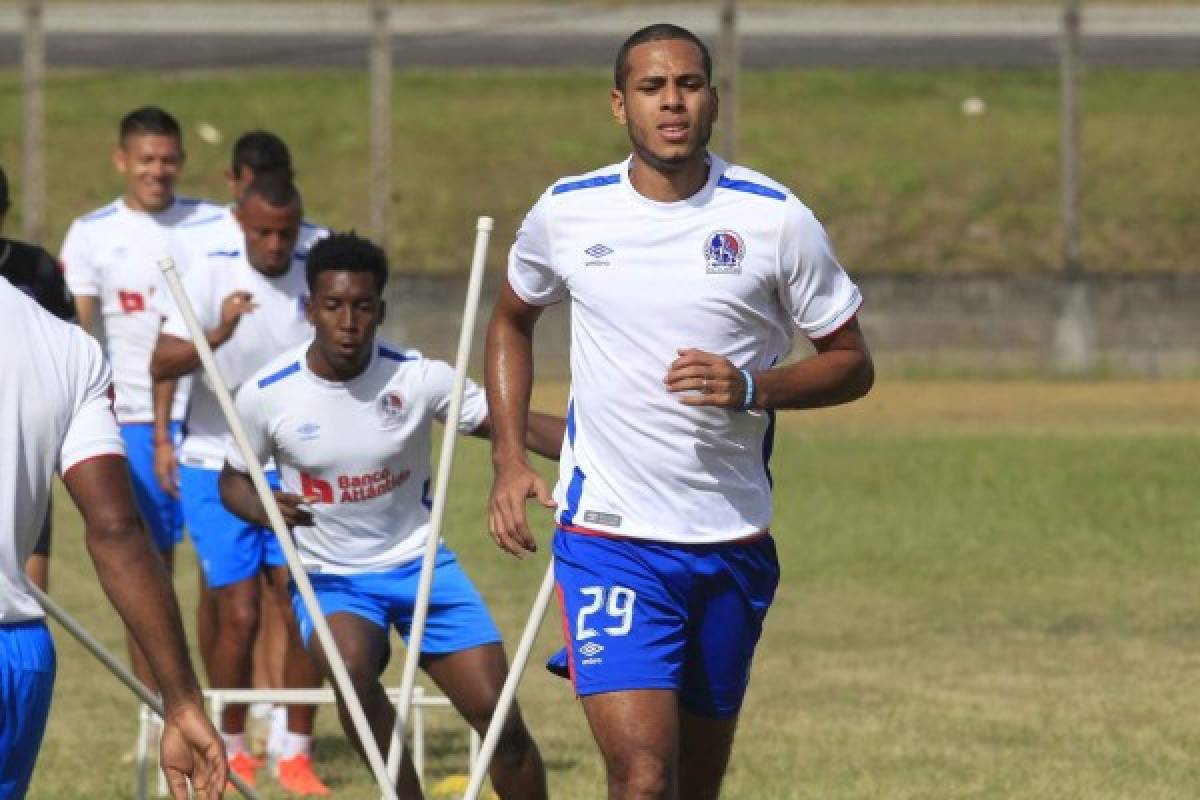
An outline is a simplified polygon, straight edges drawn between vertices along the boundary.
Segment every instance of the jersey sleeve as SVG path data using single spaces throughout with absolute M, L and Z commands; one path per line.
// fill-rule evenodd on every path
M 450 365 L 440 361 L 429 361 L 425 383 L 431 394 L 433 414 L 438 421 L 446 423 L 454 379 L 454 370 Z M 469 434 L 476 430 L 488 415 L 485 393 L 481 388 L 468 378 L 465 384 L 459 420 L 458 433 Z
M 60 256 L 65 272 L 66 285 L 74 295 L 99 297 L 101 293 L 102 277 L 97 266 L 91 257 L 91 249 L 85 227 L 80 220 L 75 220 L 68 230 L 61 249 Z
M 235 407 L 253 451 L 262 465 L 269 460 L 273 449 L 261 391 L 254 380 L 245 382 L 236 395 Z M 226 460 L 230 467 L 244 473 L 249 471 L 248 465 L 232 434 L 225 437 L 226 443 Z
M 510 250 L 507 275 L 509 282 L 517 296 L 530 305 L 543 306 L 559 302 L 565 297 L 565 282 L 553 263 L 548 204 L 550 196 L 547 192 L 527 214 L 517 234 L 516 240 Z
M 59 472 L 64 475 L 73 467 L 91 458 L 109 455 L 124 456 L 125 451 L 112 406 L 111 375 L 109 367 L 97 342 L 81 330 L 72 328 L 71 334 L 80 350 L 81 357 L 69 365 L 79 381 L 71 416 L 59 453 Z
M 824 228 L 809 209 L 791 195 L 787 200 L 786 217 L 780 239 L 779 288 L 780 299 L 798 329 L 810 339 L 818 339 L 833 333 L 853 317 L 863 301 L 858 289 L 838 262 Z

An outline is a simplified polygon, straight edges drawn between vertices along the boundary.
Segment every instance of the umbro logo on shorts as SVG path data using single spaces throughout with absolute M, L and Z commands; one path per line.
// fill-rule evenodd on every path
M 604 651 L 604 646 L 594 642 L 589 642 L 579 648 L 580 654 L 584 656 L 583 664 L 588 665 L 600 663 L 601 659 L 597 658 L 598 654 Z

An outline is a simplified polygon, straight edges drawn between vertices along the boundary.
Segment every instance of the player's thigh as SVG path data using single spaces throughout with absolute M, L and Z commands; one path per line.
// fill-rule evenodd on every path
M 679 742 L 679 722 L 677 698 L 675 691 L 656 689 L 643 689 L 600 693 L 581 697 L 581 703 L 590 728 L 605 761 L 610 781 L 623 782 L 639 778 L 643 781 L 657 777 L 667 786 L 674 785 Z
M 688 627 L 686 657 L 680 696 L 680 705 L 698 716 L 714 719 L 737 717 L 749 683 L 751 666 L 764 621 L 779 581 L 779 568 L 773 540 L 765 536 L 748 543 L 716 547 L 696 556 L 695 564 L 697 585 Z
M 694 714 L 684 708 L 679 709 L 679 796 L 691 800 L 715 800 L 719 795 L 719 789 L 727 767 L 737 725 L 737 716 L 715 719 Z
M 422 656 L 421 662 L 425 671 L 463 717 L 474 724 L 481 723 L 486 726 L 497 704 L 507 673 L 507 661 L 503 646 L 497 642 L 472 647 L 452 653 Z
M 53 643 L 43 621 L 0 625 L 0 797 L 23 797 L 31 778 L 48 716 L 53 690 L 56 664 Z
M 560 532 L 554 538 L 556 592 L 560 602 L 569 673 L 579 696 L 639 689 L 679 689 L 686 646 L 685 634 L 688 611 L 688 580 L 683 560 L 668 549 L 645 543 Z
M 180 466 L 179 475 L 184 515 L 208 586 L 213 590 L 258 576 L 264 564 L 267 540 L 275 538 L 270 531 L 240 519 L 226 509 L 220 498 L 217 471 L 186 466 Z
M 389 652 L 386 611 L 372 594 L 363 587 L 359 576 L 310 573 L 309 578 L 321 612 L 325 616 L 339 651 L 356 681 L 368 680 L 379 675 L 386 665 Z M 302 641 L 327 675 L 331 674 L 328 659 L 315 632 L 313 618 L 298 589 L 293 586 L 291 592 L 291 603 Z
M 380 665 L 385 663 L 388 646 L 386 629 L 352 612 L 342 611 L 327 615 L 326 619 L 335 644 L 349 674 L 356 685 L 375 681 L 382 672 Z M 324 673 L 332 679 L 333 673 L 328 656 L 314 632 L 309 641 L 309 651 Z

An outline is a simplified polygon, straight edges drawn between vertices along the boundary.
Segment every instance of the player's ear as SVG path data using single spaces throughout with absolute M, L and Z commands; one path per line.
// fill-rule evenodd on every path
M 128 158 L 128 154 L 122 142 L 115 147 L 112 154 L 112 162 L 115 169 L 121 174 L 125 174 L 128 170 L 129 163 Z
M 313 301 L 311 291 L 304 296 L 304 310 L 306 319 L 310 324 L 314 324 L 313 311 Z
M 711 85 L 709 90 L 711 93 L 712 104 L 711 121 L 717 121 L 719 114 L 719 98 L 717 88 Z
M 615 87 L 610 90 L 610 101 L 612 113 L 618 124 L 625 125 L 627 121 L 624 92 L 620 89 Z
M 386 300 L 380 299 L 377 312 L 376 324 L 382 324 L 386 317 L 386 311 L 387 309 Z

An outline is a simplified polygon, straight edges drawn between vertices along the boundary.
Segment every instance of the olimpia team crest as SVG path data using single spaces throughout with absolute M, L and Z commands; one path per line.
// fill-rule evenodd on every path
M 706 239 L 704 250 L 704 254 L 706 261 L 706 271 L 711 274 L 740 274 L 741 266 L 745 252 L 743 239 L 736 232 L 729 230 L 719 230 L 710 234 Z

